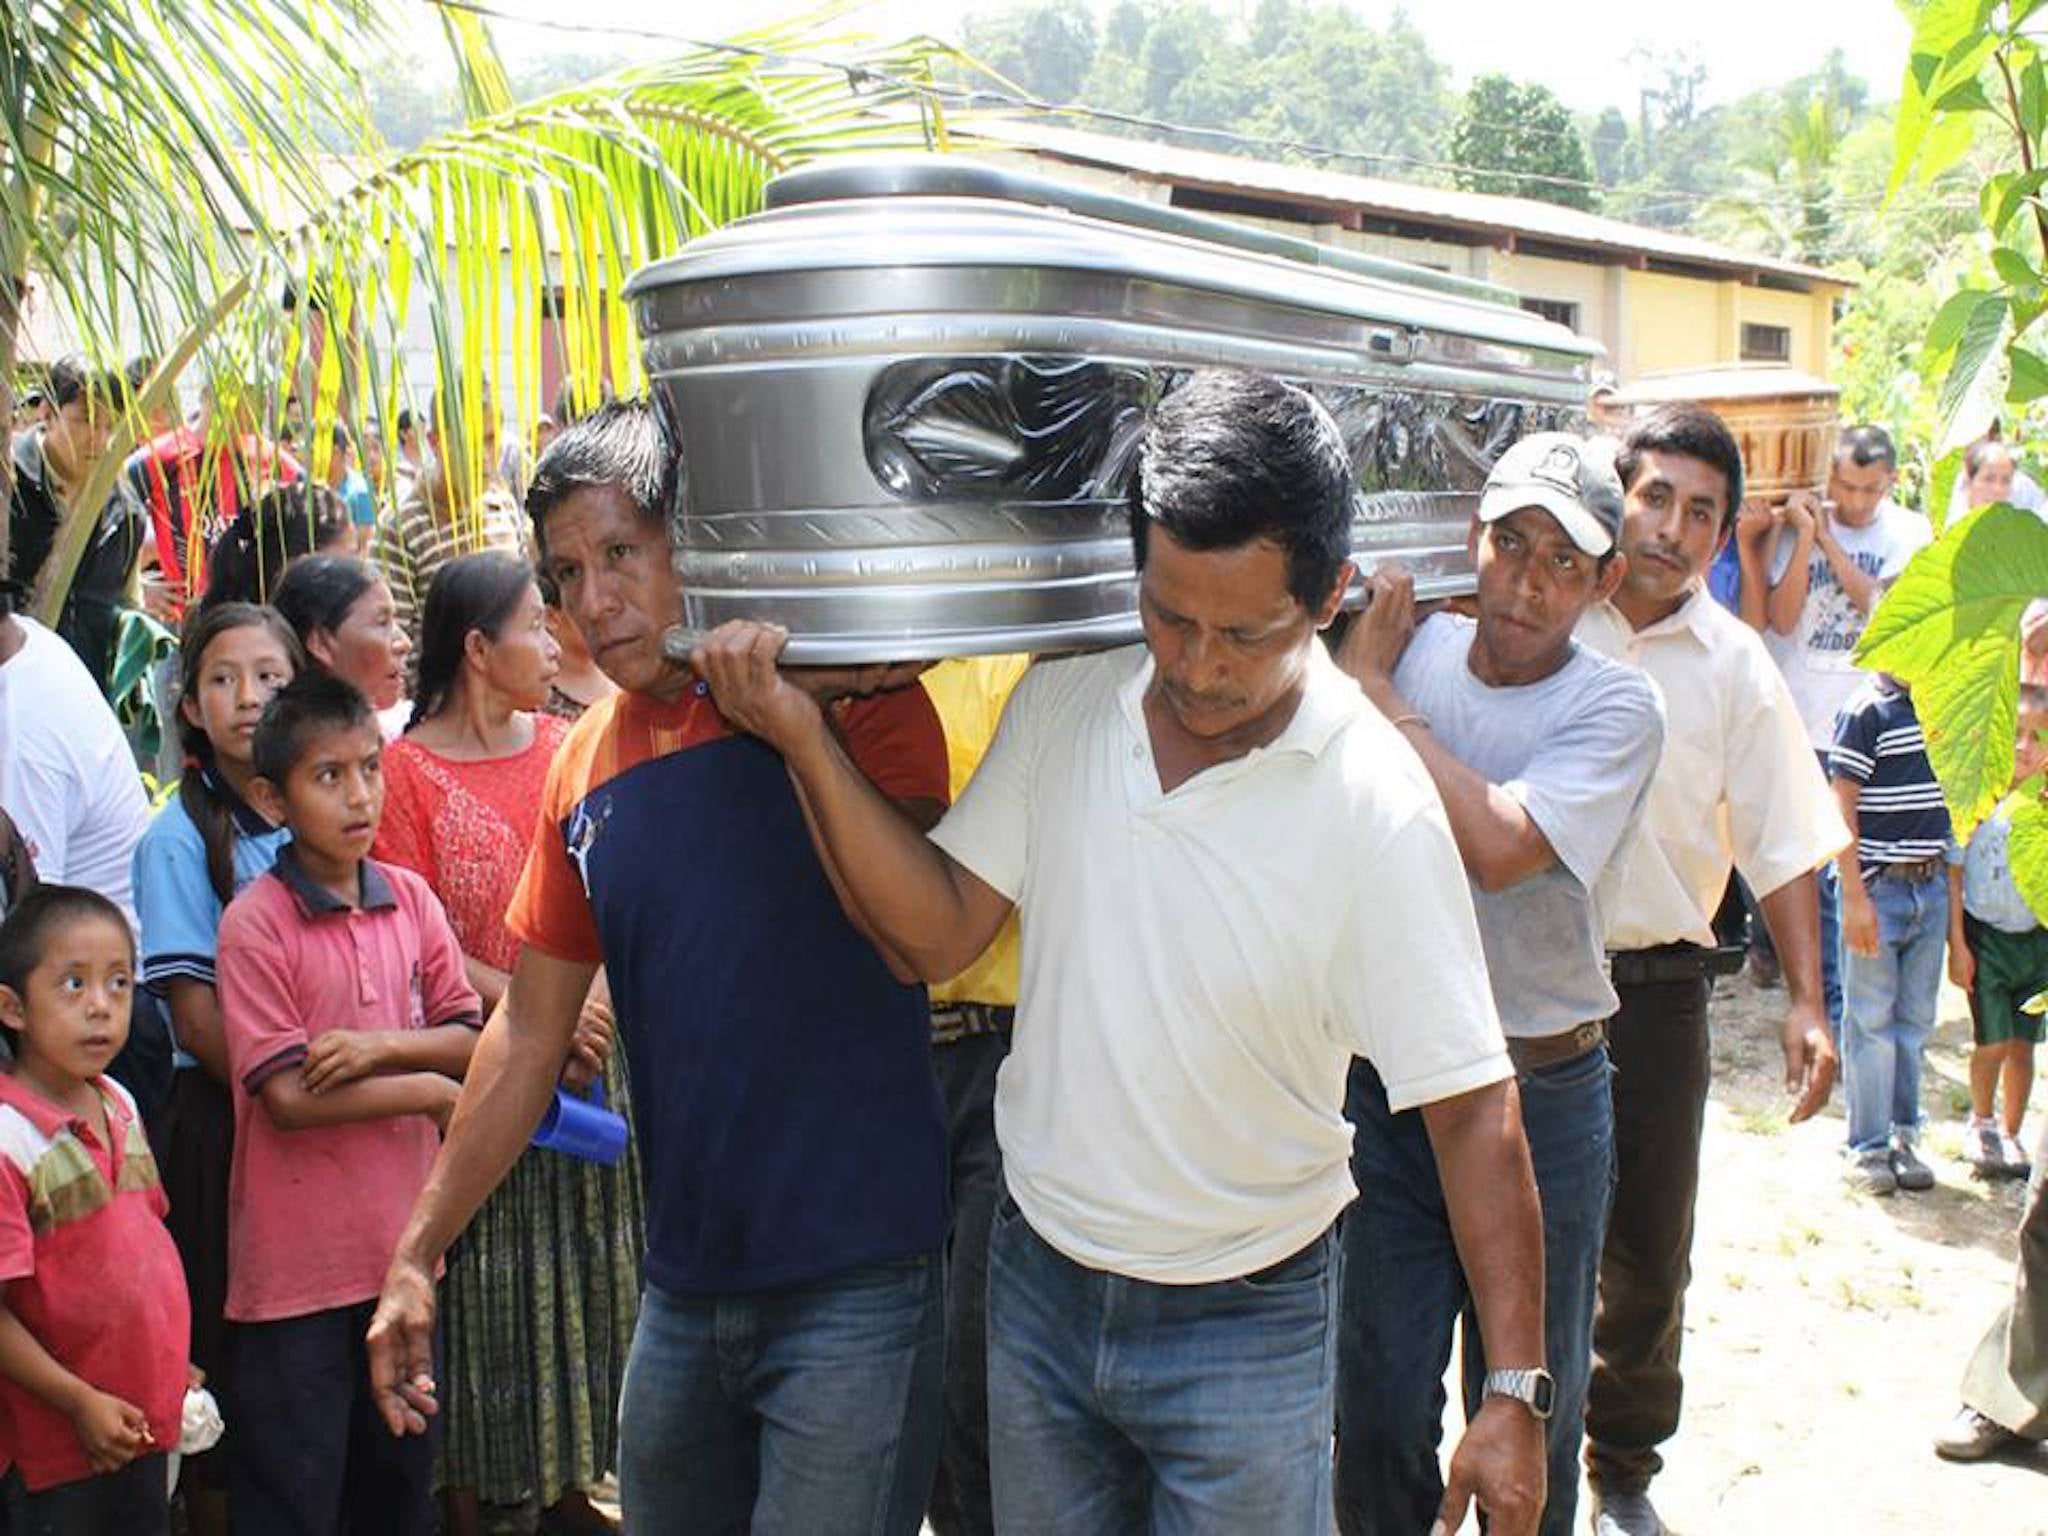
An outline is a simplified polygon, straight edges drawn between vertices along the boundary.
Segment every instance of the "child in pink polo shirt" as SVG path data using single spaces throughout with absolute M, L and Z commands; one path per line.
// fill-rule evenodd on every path
M 15 1055 L 11 1069 L 0 1076 L 0 1471 L 0 1505 L 15 1531 L 71 1536 L 155 1536 L 168 1531 L 166 1452 L 177 1444 L 188 1373 L 189 1310 L 182 1268 L 163 1219 L 166 1200 L 132 1098 L 103 1072 L 127 1039 L 135 960 L 132 934 L 119 908 L 82 887 L 44 885 L 19 900 L 0 927 L 0 1021 Z
M 323 1536 L 342 1528 L 385 1536 L 425 1536 L 433 1530 L 431 1438 L 394 1439 L 382 1426 L 370 1395 L 363 1338 L 390 1256 L 430 1170 L 480 1023 L 479 1003 L 441 904 L 414 873 L 368 859 L 383 804 L 382 738 L 368 704 L 350 685 L 320 673 L 299 678 L 273 696 L 253 737 L 254 805 L 293 837 L 271 871 L 250 883 L 225 911 L 219 931 L 217 973 L 236 1119 L 229 1202 L 229 1418 L 237 1425 L 228 1510 L 237 1536 Z

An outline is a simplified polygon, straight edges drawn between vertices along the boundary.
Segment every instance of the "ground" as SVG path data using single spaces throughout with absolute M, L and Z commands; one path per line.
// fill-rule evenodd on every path
M 1944 987 L 1940 1030 L 1929 1050 L 1923 1091 L 1924 1151 L 1940 1182 L 1930 1193 L 1874 1198 L 1844 1188 L 1837 1152 L 1844 1131 L 1839 1093 L 1825 1115 L 1801 1126 L 1786 1126 L 1776 1025 L 1785 995 L 1740 977 L 1719 983 L 1713 1010 L 1715 1083 L 1707 1117 L 1698 1229 L 1684 1349 L 1687 1388 L 1683 1424 L 1653 1495 L 1674 1532 L 1689 1536 L 1835 1530 L 1866 1536 L 2033 1536 L 2048 1532 L 2048 1457 L 2021 1456 L 1981 1466 L 1953 1466 L 1933 1457 L 1929 1438 L 1956 1411 L 1959 1376 L 1969 1354 L 2009 1292 L 2023 1184 L 1976 1182 L 1961 1157 L 1969 1025 L 1962 994 Z M 2048 1093 L 2036 1093 L 2037 1113 L 2048 1112 Z

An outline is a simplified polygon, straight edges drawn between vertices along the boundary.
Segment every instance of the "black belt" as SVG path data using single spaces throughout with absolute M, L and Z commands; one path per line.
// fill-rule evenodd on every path
M 1922 884 L 1945 875 L 1947 860 L 1938 855 L 1915 861 L 1879 864 L 1872 867 L 1868 878 L 1874 880 L 1882 880 L 1905 884 Z
M 967 1038 L 1007 1031 L 1014 1025 L 1014 1007 L 965 1002 L 933 1005 L 930 1011 L 931 1038 L 934 1045 L 950 1044 Z
M 1732 974 L 1742 968 L 1747 953 L 1741 945 L 1726 945 L 1710 948 L 1685 941 L 1641 949 L 1615 952 L 1609 956 L 1612 981 L 1618 986 L 1683 981 Z

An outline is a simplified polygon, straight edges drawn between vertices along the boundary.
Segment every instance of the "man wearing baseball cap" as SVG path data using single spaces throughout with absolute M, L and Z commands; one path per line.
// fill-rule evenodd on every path
M 1513 1060 L 1544 1215 L 1545 1351 L 1552 1379 L 1511 1380 L 1541 1373 L 1487 1371 L 1482 1342 L 1468 1322 L 1464 1362 L 1468 1408 L 1486 1391 L 1521 1396 L 1545 1422 L 1549 1491 L 1540 1532 L 1565 1536 L 1573 1521 L 1597 1274 L 1613 1168 L 1609 1067 L 1601 1022 L 1615 1011 L 1594 888 L 1632 839 L 1663 744 L 1663 706 L 1652 684 L 1637 670 L 1606 659 L 1572 639 L 1581 614 L 1614 592 L 1627 568 L 1617 547 L 1624 507 L 1610 443 L 1540 432 L 1512 446 L 1488 477 L 1468 539 L 1477 570 L 1477 620 L 1441 612 L 1417 625 L 1411 581 L 1385 572 L 1369 577 L 1370 604 L 1348 632 L 1338 658 L 1419 755 L 1441 794 L 1468 875 L 1495 999 Z M 1370 1063 L 1354 1064 L 1347 1113 L 1357 1127 L 1353 1174 L 1362 1194 L 1347 1216 L 1338 1377 L 1337 1512 L 1345 1534 L 1423 1531 L 1437 1502 L 1444 1377 L 1455 1323 L 1470 1293 L 1423 1128 L 1413 1112 L 1393 1113 Z

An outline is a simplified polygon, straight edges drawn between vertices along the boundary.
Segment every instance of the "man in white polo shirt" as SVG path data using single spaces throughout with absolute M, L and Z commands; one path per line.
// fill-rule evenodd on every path
M 1628 570 L 1611 599 L 1585 613 L 1576 636 L 1598 652 L 1641 668 L 1659 685 L 1667 711 L 1667 746 L 1652 785 L 1640 835 L 1599 891 L 1619 1008 L 1608 1024 L 1617 1183 L 1601 1259 L 1585 1459 L 1595 1501 L 1594 1536 L 1658 1536 L 1664 1529 L 1647 1491 L 1662 1462 L 1656 1448 L 1678 1430 L 1681 1396 L 1680 1354 L 1710 1063 L 1708 1004 L 1715 958 L 1713 918 L 1734 867 L 1757 893 L 1790 994 L 1781 1034 L 1794 1121 L 1825 1105 L 1836 1070 L 1823 1001 L 1815 870 L 1847 845 L 1848 832 L 1813 755 L 1798 707 L 1758 634 L 1710 597 L 1703 581 L 1735 523 L 1744 481 L 1739 447 L 1721 419 L 1697 404 L 1664 406 L 1629 428 L 1616 463 L 1625 498 L 1622 544 Z
M 1421 1108 L 1500 1374 L 1460 1447 L 1440 1513 L 1454 1529 L 1475 1494 L 1496 1532 L 1527 1536 L 1542 1500 L 1541 1233 L 1527 1151 L 1458 854 L 1427 774 L 1318 645 L 1349 578 L 1350 473 L 1334 423 L 1302 391 L 1252 375 L 1197 373 L 1164 400 L 1148 427 L 1133 518 L 1146 646 L 1036 665 L 1019 684 L 991 749 L 958 804 L 927 841 L 867 789 L 808 698 L 776 672 L 780 630 L 727 625 L 697 656 L 725 716 L 779 747 L 800 784 L 855 915 L 903 967 L 929 979 L 951 975 L 982 950 L 1014 905 L 1023 913 L 1022 977 L 1014 1048 L 1000 1075 L 995 1109 L 1008 1191 L 993 1222 L 989 1288 L 991 1450 L 996 1526 L 1006 1533 L 1327 1531 L 1337 1272 L 1334 1221 L 1353 1196 L 1341 1096 L 1353 1054 L 1374 1060 L 1397 1104 Z
M 1612 1120 L 1602 1022 L 1614 1009 L 1595 887 L 1632 838 L 1663 741 L 1662 708 L 1644 676 L 1576 644 L 1572 630 L 1587 608 L 1611 595 L 1627 566 L 1616 546 L 1623 510 L 1610 444 L 1539 432 L 1513 445 L 1490 471 L 1469 537 L 1477 571 L 1476 621 L 1445 613 L 1415 625 L 1410 583 L 1375 572 L 1370 605 L 1346 636 L 1342 658 L 1372 702 L 1414 743 L 1439 790 L 1470 877 L 1494 995 L 1517 1072 L 1542 1211 L 1546 1276 L 1545 1350 L 1556 1379 L 1554 1411 L 1546 1426 L 1549 1498 L 1539 1527 L 1544 1536 L 1566 1536 L 1573 1522 L 1597 1268 L 1612 1176 Z M 1362 1199 L 1347 1219 L 1344 1324 L 1339 1369 L 1338 1514 L 1345 1536 L 1399 1536 L 1419 1529 L 1438 1499 L 1443 1376 L 1468 1285 L 1422 1133 L 1369 1060 L 1354 1068 L 1349 1108 L 1358 1131 L 1354 1165 Z M 1481 1316 L 1480 1337 L 1465 1331 L 1466 1400 L 1476 1400 L 1481 1364 L 1500 1361 L 1498 1342 Z

